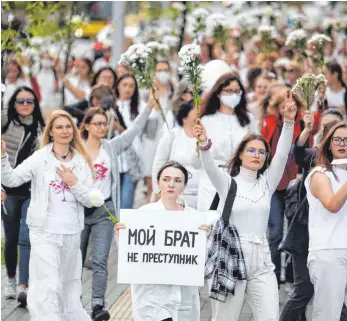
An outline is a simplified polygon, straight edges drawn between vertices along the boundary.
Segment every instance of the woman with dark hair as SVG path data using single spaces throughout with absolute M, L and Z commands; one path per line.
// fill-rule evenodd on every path
M 329 108 L 338 108 L 342 114 L 347 115 L 347 88 L 345 83 L 343 80 L 343 72 L 341 67 L 338 63 L 334 62 L 329 62 L 324 66 L 323 70 L 326 77 L 328 81 L 328 86 L 326 92 L 326 96 L 328 103 Z
M 121 174 L 121 208 L 132 208 L 134 199 L 135 190 L 138 180 L 143 178 L 143 149 L 139 137 L 136 137 L 132 145 L 134 153 L 131 155 L 126 151 L 121 154 L 118 159 L 119 161 L 119 170 Z M 136 118 L 145 107 L 145 104 L 139 100 L 139 94 L 137 82 L 135 78 L 132 74 L 126 74 L 118 79 L 116 87 L 117 105 L 127 128 L 131 127 Z
M 231 73 L 226 73 L 219 78 L 208 95 L 202 108 L 203 110 L 201 122 L 206 128 L 214 142 L 212 149 L 212 154 L 217 166 L 224 166 L 227 162 L 242 140 L 246 135 L 252 132 L 257 132 L 257 127 L 252 115 L 247 112 L 246 91 L 238 77 Z M 201 176 L 198 194 L 198 202 L 197 207 L 199 211 L 205 211 L 209 209 L 215 194 L 215 189 L 212 185 L 205 171 Z
M 196 140 L 193 134 L 193 130 L 197 117 L 197 111 L 192 101 L 182 104 L 176 112 L 176 121 L 178 125 L 170 131 L 166 131 L 159 141 L 153 164 L 152 173 L 153 191 L 157 196 L 160 191 L 157 183 L 156 176 L 159 169 L 169 160 L 175 160 L 187 168 L 192 175 L 182 196 L 183 199 L 188 206 L 196 209 L 197 203 L 197 198 L 201 166 L 199 158 L 196 152 Z
M 166 285 L 146 284 L 131 284 L 132 314 L 134 321 L 151 321 L 155 320 L 162 321 L 200 321 L 200 300 L 198 287 L 194 286 Z M 179 197 L 184 191 L 188 183 L 189 173 L 185 167 L 176 161 L 169 161 L 162 166 L 156 174 L 156 180 L 160 190 L 160 200 L 155 203 L 151 203 L 141 207 L 138 211 L 182 211 L 191 212 L 195 210 L 187 206 L 183 207 L 178 203 Z M 126 229 L 125 224 L 119 223 L 115 225 L 115 232 L 118 234 L 120 229 Z M 209 228 L 205 225 L 201 225 L 198 229 L 209 231 Z
M 96 88 L 97 86 L 104 85 L 108 86 L 114 90 L 116 91 L 117 77 L 116 73 L 114 71 L 111 67 L 103 67 L 95 74 L 93 79 L 91 85 L 92 88 Z
M 280 321 L 306 321 L 306 309 L 314 294 L 314 290 L 310 278 L 307 263 L 309 238 L 308 229 L 308 206 L 304 182 L 308 175 L 311 168 L 315 166 L 315 162 L 317 151 L 317 147 L 311 148 L 306 147 L 310 132 L 312 131 L 314 120 L 313 115 L 307 111 L 304 117 L 305 127 L 292 148 L 293 157 L 297 165 L 302 168 L 302 176 L 298 184 L 296 206 L 296 211 L 292 217 L 285 237 L 281 245 L 282 249 L 290 253 L 293 262 L 294 288 L 293 294 L 286 303 L 281 312 Z M 342 115 L 336 110 L 327 110 L 322 114 L 321 123 L 323 127 L 320 137 L 321 142 L 333 126 L 343 119 Z M 347 316 L 347 311 L 344 305 L 340 321 L 345 321 Z M 290 210 L 287 206 L 286 211 Z
M 103 109 L 94 107 L 88 109 L 85 115 L 80 128 L 81 135 L 85 142 L 85 147 L 90 156 L 93 158 L 93 163 L 96 176 L 93 185 L 103 193 L 106 206 L 119 218 L 120 200 L 120 188 L 118 164 L 117 160 L 119 155 L 131 144 L 134 139 L 143 129 L 153 106 L 153 102 L 149 102 L 148 106 L 136 120 L 131 128 L 123 132 L 122 134 L 111 139 L 104 139 L 107 135 L 109 125 L 107 115 Z M 108 214 L 102 206 L 98 208 L 85 209 L 85 222 L 81 237 L 82 263 L 84 263 L 87 253 L 88 242 L 91 235 L 91 251 L 93 275 L 92 298 L 92 319 L 98 321 L 108 320 L 110 316 L 108 312 L 104 310 L 108 268 L 107 267 L 109 251 L 113 237 L 113 223 L 108 219 Z
M 78 61 L 76 73 L 77 74 L 73 75 L 65 76 L 62 80 L 64 87 L 64 95 L 65 99 L 64 101 L 64 105 L 71 105 L 84 100 L 85 99 L 88 101 L 91 89 L 90 82 L 90 77 L 92 70 L 92 62 L 87 58 L 82 58 Z
M 26 302 L 29 272 L 30 243 L 29 238 L 29 231 L 26 222 L 26 218 L 31 196 L 30 189 L 30 183 L 26 183 L 18 187 L 10 188 L 2 186 L 1 199 L 3 203 L 2 210 L 2 217 L 5 234 L 5 238 L 4 255 L 8 278 L 8 282 L 5 288 L 4 297 L 8 299 L 15 299 L 17 292 L 16 275 L 18 244 L 20 248 L 19 273 L 19 286 L 18 301 L 24 306 L 26 306 Z M 33 90 L 27 87 L 19 87 L 14 93 L 8 104 L 8 109 L 2 110 L 1 116 L 2 138 L 6 140 L 8 157 L 11 166 L 15 168 L 31 155 L 38 148 L 38 140 L 42 132 L 45 125 L 40 109 L 39 103 Z
M 10 60 L 6 66 L 5 71 L 5 80 L 6 90 L 3 97 L 3 106 L 7 106 L 16 89 L 19 87 L 27 86 L 25 87 L 31 87 L 31 85 L 29 79 L 25 78 L 25 76 L 21 66 L 16 60 Z
M 220 205 L 224 205 L 233 178 L 237 185 L 237 191 L 230 217 L 230 221 L 238 231 L 247 271 L 247 280 L 237 280 L 233 295 L 228 296 L 225 303 L 215 301 L 215 307 L 213 317 L 215 321 L 238 321 L 246 293 L 252 309 L 255 320 L 278 320 L 279 313 L 278 309 L 279 301 L 277 283 L 266 235 L 267 227 L 270 211 L 270 201 L 283 173 L 293 137 L 294 121 L 297 109 L 295 102 L 290 94 L 285 103 L 284 120 L 284 125 L 274 158 L 270 163 L 271 153 L 269 145 L 263 137 L 255 134 L 248 135 L 242 140 L 229 163 L 229 174 L 219 169 L 212 156 L 210 149 L 214 142 L 207 138 L 205 129 L 202 124 L 198 124 L 193 128 L 194 136 L 200 140 L 201 160 L 210 180 L 218 192 L 220 199 Z M 232 274 L 225 277 L 233 277 Z
M 347 122 L 341 121 L 332 127 L 318 147 L 318 152 L 316 162 L 317 166 L 313 169 L 306 179 L 305 184 L 309 206 L 309 245 L 308 266 L 310 277 L 314 287 L 313 319 L 317 321 L 339 321 L 343 304 L 347 304 L 347 240 L 346 236 L 347 224 Z
M 154 81 L 157 90 L 158 98 L 162 110 L 162 112 L 157 108 L 153 110 L 148 120 L 143 134 L 144 166 L 145 183 L 147 188 L 147 197 L 149 202 L 152 195 L 153 188 L 152 183 L 152 167 L 159 140 L 163 133 L 163 126 L 165 126 L 164 130 L 167 130 L 165 122 L 164 122 L 162 113 L 163 112 L 166 122 L 167 120 L 168 113 L 172 108 L 171 102 L 173 94 L 173 86 L 171 80 L 169 61 L 159 61 L 156 65 Z M 167 123 L 168 127 L 173 125 L 172 124 Z

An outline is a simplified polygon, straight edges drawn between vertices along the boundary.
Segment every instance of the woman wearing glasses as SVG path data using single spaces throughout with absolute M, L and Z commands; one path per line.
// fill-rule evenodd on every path
M 228 73 L 221 76 L 211 90 L 203 107 L 203 115 L 201 121 L 210 135 L 214 143 L 211 150 L 214 161 L 217 166 L 225 166 L 228 161 L 244 137 L 251 132 L 257 132 L 257 127 L 256 122 L 251 114 L 246 111 L 246 92 L 239 78 L 232 73 Z M 199 183 L 197 207 L 198 211 L 206 211 L 209 209 L 216 191 L 210 181 L 206 172 L 203 172 Z
M 103 139 L 107 134 L 109 125 L 106 112 L 100 108 L 93 107 L 88 110 L 81 124 L 81 135 L 85 142 L 86 149 L 93 160 L 95 175 L 94 186 L 102 192 L 107 208 L 119 218 L 120 200 L 120 188 L 118 162 L 117 161 L 119 154 L 125 150 L 133 141 L 138 134 L 143 130 L 153 105 L 152 99 L 144 110 L 136 119 L 130 129 L 126 130 L 120 135 L 108 140 Z M 104 310 L 107 281 L 108 267 L 108 258 L 113 236 L 113 232 L 114 224 L 109 220 L 108 215 L 103 206 L 99 208 L 85 209 L 85 223 L 81 238 L 82 262 L 85 262 L 89 238 L 91 235 L 93 280 L 92 281 L 92 319 L 98 321 L 108 320 L 110 317 L 108 311 Z
M 4 255 L 8 278 L 8 282 L 5 288 L 4 295 L 5 299 L 15 299 L 17 295 L 17 282 L 16 278 L 17 256 L 17 249 L 18 243 L 20 248 L 19 269 L 19 284 L 18 301 L 24 306 L 26 306 L 27 296 L 27 290 L 29 274 L 29 264 L 30 250 L 29 231 L 26 222 L 27 211 L 30 203 L 30 183 L 26 183 L 22 185 L 14 188 L 2 187 L 1 198 L 3 204 L 2 209 L 2 217 L 5 234 L 5 238 Z M 37 149 L 37 141 L 43 130 L 44 122 L 40 109 L 39 103 L 32 89 L 25 87 L 19 87 L 14 93 L 8 104 L 8 109 L 2 110 L 1 115 L 2 138 L 7 142 L 7 150 L 9 162 L 14 169 L 31 155 Z
M 318 147 L 317 166 L 310 173 L 305 181 L 309 206 L 309 245 L 308 266 L 311 280 L 314 286 L 313 319 L 317 321 L 329 320 L 334 321 L 339 321 L 343 304 L 347 304 L 347 206 L 347 123 L 342 121 L 332 127 Z
M 297 107 L 290 93 L 285 103 L 283 128 L 275 156 L 270 164 L 271 155 L 269 145 L 263 137 L 255 134 L 250 134 L 243 139 L 236 150 L 233 157 L 229 163 L 229 173 L 220 170 L 213 159 L 213 155 L 210 150 L 214 143 L 211 139 L 207 139 L 205 127 L 198 123 L 194 128 L 194 136 L 200 139 L 201 160 L 210 180 L 218 192 L 223 206 L 226 199 L 231 182 L 231 176 L 235 179 L 237 186 L 237 192 L 230 219 L 237 229 L 239 234 L 247 271 L 247 279 L 236 282 L 234 295 L 229 295 L 224 303 L 214 301 L 214 321 L 238 321 L 246 293 L 253 312 L 254 319 L 259 321 L 278 320 L 279 313 L 278 308 L 279 301 L 277 284 L 266 235 L 267 226 L 270 210 L 270 200 L 281 178 L 292 142 L 294 123 Z
M 2 184 L 8 187 L 16 187 L 31 181 L 31 196 L 27 219 L 29 228 L 31 248 L 29 269 L 30 286 L 28 292 L 28 306 L 32 320 L 71 321 L 87 321 L 92 320 L 83 308 L 80 298 L 82 294 L 82 285 L 81 280 L 82 264 L 80 246 L 80 234 L 84 227 L 84 206 L 88 207 L 92 206 L 89 195 L 92 188 L 93 180 L 92 174 L 93 166 L 91 159 L 84 147 L 76 126 L 71 116 L 66 111 L 56 110 L 51 115 L 47 123 L 41 139 L 41 148 L 15 168 L 12 168 L 6 150 L 5 141 L 1 145 L 1 174 Z

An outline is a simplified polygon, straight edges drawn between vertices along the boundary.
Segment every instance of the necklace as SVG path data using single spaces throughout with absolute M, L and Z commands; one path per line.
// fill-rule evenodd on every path
M 56 157 L 58 156 L 63 159 L 65 160 L 70 153 L 70 151 L 69 149 L 66 155 L 61 155 L 55 152 L 53 148 L 52 150 Z

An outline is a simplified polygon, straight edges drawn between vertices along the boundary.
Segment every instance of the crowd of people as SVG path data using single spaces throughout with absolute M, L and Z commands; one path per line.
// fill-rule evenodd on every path
M 208 243 L 216 242 L 217 235 L 236 248 L 237 265 L 234 257 L 224 264 L 207 256 L 206 269 L 214 321 L 238 321 L 246 296 L 252 308 L 254 321 L 304 321 L 307 307 L 313 297 L 313 321 L 347 320 L 347 79 L 347 39 L 339 41 L 339 33 L 330 30 L 331 41 L 324 47 L 325 65 L 319 68 L 310 57 L 302 59 L 295 48 L 288 47 L 281 36 L 273 40 L 276 48 L 265 55 L 262 42 L 255 35 L 240 44 L 236 39 L 231 29 L 224 47 L 210 36 L 202 40 L 200 60 L 207 71 L 202 78 L 211 85 L 201 89 L 201 118 L 194 103 L 192 84 L 179 72 L 177 51 L 172 51 L 169 57 L 157 61 L 154 72 L 155 95 L 140 87 L 134 74 L 124 65 L 111 65 L 111 48 L 105 45 L 102 57 L 94 60 L 84 57 L 70 57 L 65 65 L 46 50 L 40 52 L 40 67 L 37 73 L 29 76 L 24 73 L 23 59 L 14 54 L 5 67 L 5 90 L 2 97 L 1 114 L 2 141 L 1 146 L 1 215 L 5 234 L 4 255 L 8 279 L 4 293 L 5 299 L 17 299 L 20 304 L 28 307 L 33 320 L 63 321 L 91 320 L 81 304 L 82 286 L 81 280 L 82 266 L 87 258 L 87 247 L 91 244 L 92 278 L 92 319 L 98 321 L 109 320 L 105 298 L 107 285 L 108 259 L 114 232 L 127 227 L 120 223 L 115 226 L 104 207 L 93 207 L 87 196 L 91 189 L 101 190 L 107 208 L 119 219 L 120 209 L 134 208 L 135 191 L 143 180 L 147 205 L 140 209 L 199 211 L 217 210 L 227 214 L 230 219 L 199 227 L 207 231 Z M 132 284 L 133 317 L 135 321 L 200 321 L 198 287 L 138 285 Z M 291 92 L 298 79 L 307 73 L 324 74 L 328 83 L 317 92 L 312 105 L 307 108 L 300 97 Z M 293 284 L 293 290 L 283 309 L 279 312 L 279 287 L 285 281 Z M 226 274 L 233 285 L 224 292 L 217 286 L 218 273 Z M 314 55 L 315 47 L 307 44 L 307 51 Z M 233 192 L 236 200 L 230 205 L 229 194 Z M 287 253 L 284 267 L 282 254 Z M 213 245 L 209 250 L 218 251 Z

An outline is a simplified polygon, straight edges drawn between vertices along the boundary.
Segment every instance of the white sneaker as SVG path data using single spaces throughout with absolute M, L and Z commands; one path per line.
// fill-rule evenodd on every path
M 7 299 L 16 299 L 17 291 L 17 284 L 15 282 L 11 281 L 12 282 L 7 282 L 7 285 L 5 287 L 4 294 L 4 298 Z

